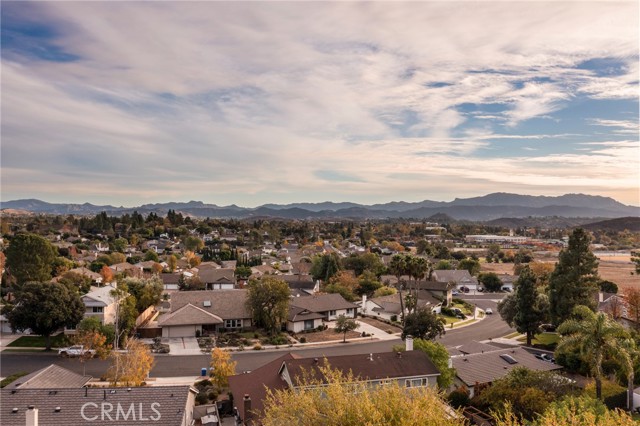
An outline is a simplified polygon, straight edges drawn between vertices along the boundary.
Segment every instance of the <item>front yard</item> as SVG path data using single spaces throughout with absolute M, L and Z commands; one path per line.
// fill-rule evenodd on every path
M 46 341 L 45 337 L 41 336 L 22 336 L 7 345 L 7 347 L 14 347 L 37 348 L 44 348 L 46 345 Z M 69 342 L 67 338 L 64 333 L 60 333 L 60 334 L 50 337 L 50 340 L 52 348 L 56 348 L 68 346 Z
M 560 338 L 557 333 L 541 333 L 536 335 L 532 341 L 532 346 L 542 349 L 550 350 L 554 350 L 558 343 Z M 517 339 L 525 344 L 526 341 L 526 336 L 522 336 Z
M 297 340 L 303 343 L 308 343 L 323 342 L 339 340 L 342 341 L 343 337 L 343 333 L 338 333 L 334 331 L 336 330 L 330 328 L 322 331 L 317 331 L 306 333 L 300 333 L 296 336 Z M 361 332 L 351 331 L 346 333 L 346 338 L 349 339 L 354 338 L 361 337 Z
M 356 320 L 370 325 L 384 331 L 388 333 L 392 332 L 389 334 L 402 332 L 402 328 L 399 326 L 390 324 L 384 321 L 369 317 L 360 317 Z

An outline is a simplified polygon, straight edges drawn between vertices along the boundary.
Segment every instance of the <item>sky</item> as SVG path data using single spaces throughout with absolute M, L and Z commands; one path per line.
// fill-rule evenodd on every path
M 351 2 L 187 2 L 177 1 L 125 2 L 15 2 L 2 0 L 1 103 L 1 200 L 36 198 L 46 201 L 136 206 L 144 203 L 197 200 L 216 204 L 252 207 L 267 203 L 349 201 L 368 204 L 395 201 L 444 201 L 499 192 L 539 195 L 578 193 L 608 196 L 626 204 L 640 205 L 639 79 L 639 3 L 599 1 Z

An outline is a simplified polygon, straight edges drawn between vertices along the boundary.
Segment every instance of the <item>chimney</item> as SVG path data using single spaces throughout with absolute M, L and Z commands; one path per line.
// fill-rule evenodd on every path
M 26 426 L 38 426 L 39 423 L 38 418 L 38 409 L 33 407 L 34 406 L 29 406 L 29 408 L 26 412 Z
M 602 292 L 598 292 L 598 302 L 601 303 L 604 301 L 604 293 Z
M 251 404 L 251 399 L 249 395 L 250 394 L 245 394 L 243 399 L 244 409 L 244 419 L 245 421 L 250 418 Z
M 405 344 L 406 345 L 405 348 L 407 352 L 412 351 L 413 351 L 413 338 L 411 335 L 407 335 L 406 337 Z
M 366 306 L 367 298 L 366 294 L 363 294 L 362 297 L 362 309 L 363 313 L 366 313 Z

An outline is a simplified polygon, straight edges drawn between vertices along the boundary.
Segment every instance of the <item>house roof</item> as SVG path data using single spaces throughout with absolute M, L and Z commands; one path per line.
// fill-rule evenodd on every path
M 220 324 L 224 321 L 220 317 L 191 304 L 188 304 L 171 313 L 163 316 L 158 320 L 158 324 L 160 327 L 184 325 L 190 325 L 197 324 L 195 325 L 212 324 Z
M 91 376 L 83 376 L 55 364 L 50 365 L 28 375 L 18 378 L 3 389 L 31 389 L 54 388 L 82 388 L 85 384 L 91 380 Z
M 287 321 L 294 322 L 304 321 L 306 320 L 321 319 L 325 317 L 322 314 L 310 311 L 304 308 L 290 305 L 288 314 Z
M 38 409 L 39 424 L 49 426 L 63 426 L 84 424 L 122 426 L 138 424 L 129 416 L 125 418 L 124 414 L 133 406 L 136 420 L 143 416 L 148 419 L 154 416 L 154 426 L 174 426 L 183 424 L 185 410 L 193 410 L 188 404 L 188 394 L 198 392 L 189 386 L 166 386 L 148 387 L 117 388 L 100 388 L 60 389 L 62 388 L 1 390 L 0 407 L 2 414 L 2 424 L 9 426 L 26 424 L 26 412 L 31 405 Z M 103 403 L 113 404 L 112 418 L 101 419 L 100 408 Z M 118 403 L 125 412 L 116 417 Z M 97 418 L 89 423 L 82 415 L 83 411 L 86 418 Z M 158 413 L 151 410 L 154 403 L 153 407 Z M 14 413 L 13 408 L 19 409 Z
M 488 352 L 457 356 L 451 357 L 457 376 L 468 386 L 473 386 L 480 383 L 489 383 L 506 375 L 514 368 L 519 367 L 525 367 L 532 370 L 543 371 L 549 371 L 563 368 L 556 364 L 537 359 L 534 355 L 519 347 L 510 349 L 499 349 Z M 509 355 L 517 362 L 512 364 L 504 360 L 500 355 Z
M 230 283 L 235 283 L 235 273 L 234 269 L 227 268 L 223 268 L 215 269 L 205 268 L 207 269 L 199 269 L 198 274 L 199 278 L 205 283 L 215 283 L 219 282 Z
M 451 355 L 461 355 L 481 353 L 495 351 L 501 348 L 488 344 L 477 342 L 479 341 L 471 341 L 464 344 L 451 349 L 450 352 Z
M 332 310 L 346 309 L 353 308 L 357 308 L 357 305 L 347 301 L 338 293 L 317 295 L 309 297 L 303 297 L 292 299 L 290 303 L 291 305 L 307 309 L 313 312 L 324 312 Z
M 159 275 L 161 279 L 165 285 L 170 284 L 179 284 L 179 281 L 182 274 L 178 273 L 163 273 Z
M 259 414 L 253 418 L 259 418 L 264 407 L 263 402 L 266 396 L 266 388 L 270 389 L 274 391 L 287 388 L 287 383 L 283 380 L 279 374 L 279 370 L 284 361 L 296 358 L 297 355 L 288 353 L 248 373 L 236 375 L 229 377 L 229 384 L 234 397 L 235 404 L 242 419 L 247 420 L 247 414 L 244 410 L 243 397 L 248 394 L 251 399 L 251 411 Z
M 252 316 L 246 305 L 247 295 L 247 290 L 243 289 L 231 289 L 227 290 L 199 291 L 180 291 L 172 294 L 171 299 L 171 311 L 174 312 L 187 304 L 191 304 L 217 316 L 223 319 L 236 319 L 251 318 Z M 204 306 L 205 301 L 210 302 L 211 306 Z
M 477 279 L 470 274 L 468 270 L 433 270 L 432 277 L 437 281 L 444 282 L 448 282 L 452 281 L 458 284 L 467 283 L 477 283 Z
M 346 373 L 351 371 L 355 377 L 365 380 L 378 380 L 388 378 L 397 378 L 436 375 L 441 374 L 429 358 L 423 351 L 410 351 L 397 353 L 391 352 L 368 354 L 346 355 L 325 357 L 324 359 L 308 358 L 285 360 L 284 364 L 294 385 L 306 374 L 325 383 L 326 379 L 318 368 L 327 364 L 332 368 Z
M 98 273 L 94 272 L 87 268 L 83 267 L 78 267 L 80 268 L 76 268 L 69 270 L 69 272 L 73 272 L 82 275 L 90 277 L 94 281 L 98 280 L 102 280 L 102 276 Z
M 101 302 L 108 306 L 115 303 L 114 297 L 110 294 L 115 288 L 107 284 L 107 286 L 97 288 L 81 297 L 84 299 L 88 298 L 98 302 Z

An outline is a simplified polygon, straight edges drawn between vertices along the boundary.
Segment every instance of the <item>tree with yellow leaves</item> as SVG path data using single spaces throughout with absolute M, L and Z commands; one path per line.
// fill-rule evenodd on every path
M 228 380 L 229 377 L 235 374 L 235 369 L 237 362 L 231 360 L 231 353 L 220 348 L 214 348 L 211 354 L 211 360 L 210 364 L 211 370 L 210 377 L 211 375 L 211 382 L 218 386 L 219 389 L 225 388 L 229 385 Z
M 129 339 L 123 352 L 117 351 L 113 351 L 110 356 L 111 364 L 107 372 L 107 377 L 113 386 L 140 386 L 148 376 L 155 362 L 149 347 L 137 339 Z
M 293 425 L 315 426 L 406 425 L 445 426 L 464 426 L 466 421 L 443 402 L 435 389 L 427 387 L 406 388 L 395 382 L 390 384 L 374 386 L 358 380 L 352 373 L 344 373 L 325 364 L 319 367 L 320 375 L 303 374 L 303 379 L 295 385 L 295 391 L 290 389 L 278 390 L 268 390 L 262 415 L 262 423 L 266 426 Z M 325 382 L 315 377 L 325 377 Z
M 83 351 L 78 358 L 83 366 L 83 375 L 85 375 L 86 363 L 87 360 L 95 357 L 102 359 L 106 359 L 110 352 L 110 345 L 107 344 L 107 337 L 96 330 L 79 330 L 77 334 L 74 336 L 73 341 L 75 345 L 80 345 L 83 347 Z

